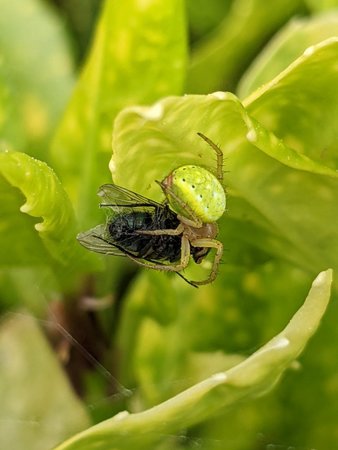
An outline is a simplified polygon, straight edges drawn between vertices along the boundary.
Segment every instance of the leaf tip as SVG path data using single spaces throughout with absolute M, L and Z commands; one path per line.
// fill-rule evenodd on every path
M 312 286 L 315 287 L 320 287 L 327 284 L 331 284 L 333 275 L 333 271 L 331 268 L 324 271 L 320 272 L 313 282 Z
M 35 224 L 34 227 L 39 233 L 45 231 L 46 229 L 44 222 L 40 222 L 40 223 Z
M 33 209 L 31 205 L 27 202 L 23 204 L 20 208 L 20 212 L 24 213 L 28 213 Z

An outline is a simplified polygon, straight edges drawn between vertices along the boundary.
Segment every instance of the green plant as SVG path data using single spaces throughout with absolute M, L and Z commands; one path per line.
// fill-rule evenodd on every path
M 71 52 L 55 14 L 43 3 L 31 0 L 29 9 L 15 2 L 3 2 L 0 35 L 3 63 L 0 67 L 1 131 L 0 176 L 0 297 L 3 316 L 0 331 L 0 447 L 29 449 L 135 449 L 228 448 L 235 449 L 264 448 L 270 443 L 303 447 L 330 448 L 336 441 L 337 378 L 335 301 L 302 360 L 303 370 L 290 372 L 280 385 L 267 395 L 288 367 L 300 368 L 294 362 L 317 328 L 329 300 L 332 270 L 338 267 L 337 196 L 338 14 L 331 4 L 280 0 L 273 2 L 235 0 L 226 6 L 215 0 L 207 7 L 187 0 L 187 9 L 195 42 L 188 62 L 187 24 L 183 0 L 105 1 L 98 21 L 93 44 L 63 116 L 61 112 L 74 82 Z M 156 182 L 180 165 L 197 164 L 213 169 L 215 153 L 199 139 L 197 131 L 213 139 L 224 151 L 228 210 L 220 220 L 220 239 L 228 250 L 216 282 L 196 290 L 177 277 L 153 271 L 138 271 L 121 258 L 105 258 L 85 251 L 75 239 L 77 233 L 104 221 L 96 195 L 99 186 L 111 181 L 160 202 L 163 198 Z M 67 334 L 52 351 L 41 328 L 30 315 Z M 199 279 L 209 271 L 210 258 L 204 265 L 188 267 L 188 279 Z M 71 344 L 83 350 L 92 367 L 74 362 Z M 56 356 L 63 356 L 80 397 L 76 396 Z M 292 15 L 306 11 L 310 16 L 283 25 Z M 280 29 L 248 69 L 244 70 L 273 33 Z M 113 305 L 99 311 L 100 302 L 112 300 Z M 320 5 L 329 11 L 309 14 Z M 94 302 L 96 311 L 82 311 Z M 300 305 L 315 278 L 304 305 Z

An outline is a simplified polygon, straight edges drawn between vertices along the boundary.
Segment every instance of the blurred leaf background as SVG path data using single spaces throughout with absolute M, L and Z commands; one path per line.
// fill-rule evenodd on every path
M 280 332 L 303 302 L 316 274 L 329 268 L 338 269 L 337 147 L 338 137 L 338 1 L 278 0 L 268 3 L 258 0 L 129 0 L 123 1 L 29 0 L 25 2 L 0 0 L 0 393 L 0 448 L 47 450 L 123 410 L 139 412 L 163 402 L 217 372 L 231 369 Z M 178 165 L 196 163 L 213 170 L 215 163 L 213 153 L 195 133 L 202 132 L 220 145 L 224 152 L 228 210 L 220 222 L 220 237 L 226 249 L 217 282 L 194 290 L 177 276 L 141 270 L 122 258 L 105 258 L 85 251 L 76 241 L 76 233 L 104 221 L 96 195 L 99 184 L 112 181 L 156 200 L 163 199 L 156 183 Z M 227 409 L 191 424 L 184 416 L 176 431 L 158 431 L 156 444 L 139 435 L 115 442 L 116 448 L 269 450 L 286 448 L 322 450 L 335 447 L 338 437 L 336 420 L 338 414 L 337 285 L 334 281 L 332 299 L 320 329 L 303 354 L 275 387 L 263 384 L 264 397 L 254 391 Z M 66 441 L 63 448 L 112 448 L 94 430 L 88 442 Z M 200 267 L 188 267 L 187 277 L 204 277 L 208 268 L 208 260 Z M 156 435 L 156 422 L 144 422 Z

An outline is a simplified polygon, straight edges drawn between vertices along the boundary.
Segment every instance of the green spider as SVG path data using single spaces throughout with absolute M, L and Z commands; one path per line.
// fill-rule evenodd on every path
M 216 176 L 207 170 L 199 166 L 191 165 L 182 166 L 174 170 L 161 182 L 157 182 L 162 189 L 171 208 L 176 212 L 179 223 L 176 229 L 165 229 L 136 231 L 140 235 L 163 236 L 181 236 L 181 247 L 180 260 L 176 263 L 164 265 L 155 263 L 137 261 L 140 265 L 157 270 L 165 271 L 180 272 L 188 266 L 191 254 L 196 262 L 200 263 L 211 249 L 215 249 L 215 253 L 210 274 L 204 281 L 189 281 L 193 286 L 209 284 L 216 279 L 219 265 L 223 254 L 223 244 L 216 239 L 218 232 L 217 220 L 224 214 L 226 207 L 226 195 L 222 184 L 223 180 L 223 151 L 207 137 L 201 133 L 196 133 L 212 147 L 216 154 L 217 158 Z

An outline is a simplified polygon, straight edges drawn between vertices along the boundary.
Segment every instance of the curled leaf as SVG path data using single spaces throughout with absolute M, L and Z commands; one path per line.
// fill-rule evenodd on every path
M 78 247 L 75 239 L 76 231 L 76 223 L 72 207 L 68 197 L 61 185 L 53 170 L 44 163 L 22 153 L 16 152 L 2 152 L 0 156 L 0 180 L 2 178 L 0 194 L 3 199 L 3 209 L 10 208 L 11 214 L 2 217 L 2 227 L 5 231 L 1 236 L 2 243 L 8 250 L 10 245 L 14 245 L 16 251 L 12 254 L 13 264 L 21 264 L 26 262 L 27 254 L 26 240 L 32 240 L 32 247 L 30 251 L 39 255 L 36 262 L 45 263 L 47 258 L 51 258 L 64 265 L 73 262 L 77 257 Z M 39 220 L 32 221 L 29 217 L 23 218 L 23 214 Z M 15 210 L 20 204 L 20 209 Z M 14 211 L 12 206 L 14 201 Z M 20 241 L 22 245 L 17 245 Z M 6 259 L 8 255 L 4 255 Z
M 59 446 L 55 450 L 107 450 L 113 448 L 117 450 L 150 448 L 166 436 L 202 421 L 228 408 L 232 408 L 238 403 L 263 393 L 275 385 L 285 370 L 289 367 L 291 362 L 298 357 L 311 337 L 315 332 L 326 309 L 330 296 L 330 288 L 332 280 L 332 269 L 320 273 L 314 281 L 304 304 L 294 316 L 285 329 L 259 350 L 241 363 L 225 372 L 217 373 L 167 401 L 141 413 L 130 414 L 125 411 L 73 437 Z

